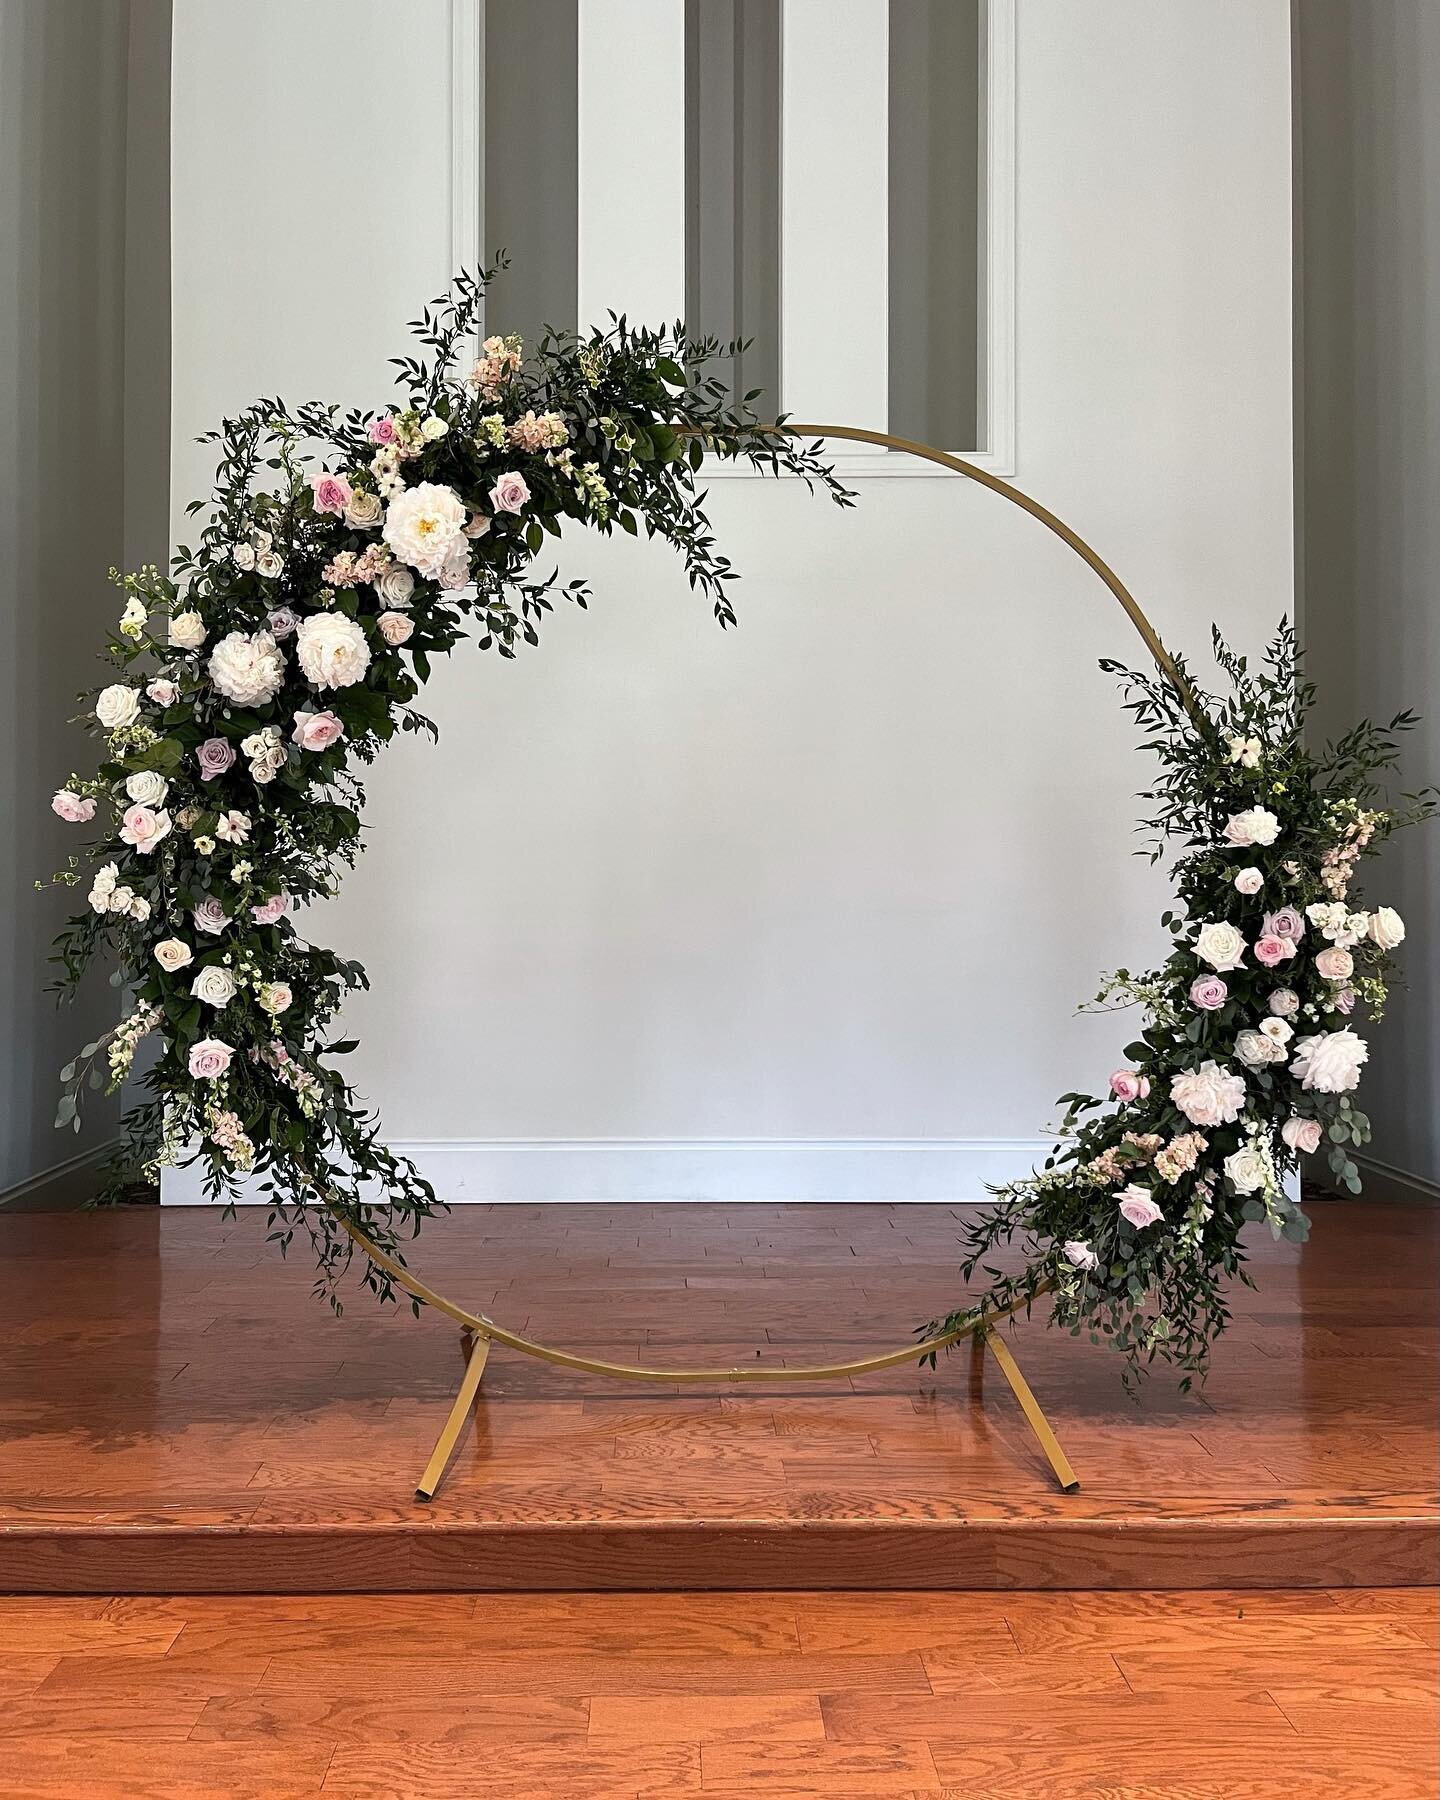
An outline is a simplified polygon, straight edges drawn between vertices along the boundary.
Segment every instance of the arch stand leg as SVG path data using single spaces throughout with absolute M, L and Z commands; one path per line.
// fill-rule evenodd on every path
M 431 1502 L 442 1480 L 477 1396 L 489 1352 L 490 1338 L 467 1327 L 461 1331 L 467 1361 L 465 1371 L 451 1410 L 416 1490 L 416 1500 L 422 1502 Z
M 1079 1482 L 1044 1414 L 1003 1338 L 993 1325 L 983 1327 L 983 1344 L 991 1350 L 1016 1397 L 1063 1491 L 1068 1494 L 1079 1491 Z M 978 1328 L 973 1339 L 978 1357 L 981 1353 L 982 1331 Z

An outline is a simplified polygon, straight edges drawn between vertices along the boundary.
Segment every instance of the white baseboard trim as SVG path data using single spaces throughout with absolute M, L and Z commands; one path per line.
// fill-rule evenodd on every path
M 101 1168 L 117 1148 L 120 1140 L 115 1138 L 76 1154 L 0 1193 L 0 1210 L 9 1209 L 16 1211 L 57 1210 L 78 1207 L 94 1196 L 99 1184 L 98 1179 Z
M 1023 1177 L 1049 1153 L 1050 1141 L 1038 1139 L 900 1140 L 531 1140 L 394 1142 L 392 1148 L 411 1157 L 442 1199 L 451 1203 L 660 1202 L 705 1201 L 726 1203 L 890 1201 L 950 1203 L 987 1200 L 986 1185 Z M 193 1205 L 206 1203 L 199 1166 L 163 1171 L 161 1189 L 162 1205 Z

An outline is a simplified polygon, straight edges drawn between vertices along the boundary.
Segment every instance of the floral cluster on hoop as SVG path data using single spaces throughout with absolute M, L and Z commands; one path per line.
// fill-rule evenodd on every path
M 1163 766 L 1151 800 L 1152 860 L 1170 838 L 1184 845 L 1173 871 L 1180 907 L 1161 915 L 1174 947 L 1158 971 L 1112 974 L 1090 1005 L 1100 1010 L 1136 1005 L 1144 1022 L 1102 1097 L 1069 1092 L 1055 1150 L 1035 1176 L 994 1190 L 1001 1204 L 969 1230 L 964 1274 L 985 1267 L 988 1303 L 1024 1302 L 1051 1288 L 1058 1323 L 1108 1341 L 1127 1356 L 1127 1377 L 1160 1356 L 1184 1369 L 1183 1386 L 1206 1369 L 1209 1347 L 1228 1319 L 1223 1285 L 1243 1268 L 1242 1224 L 1263 1219 L 1275 1235 L 1302 1242 L 1309 1221 L 1285 1190 L 1286 1177 L 1324 1145 L 1336 1184 L 1358 1194 L 1362 1183 L 1349 1151 L 1369 1141 L 1369 1122 L 1352 1097 L 1370 1052 L 1353 1021 L 1381 1016 L 1405 925 L 1393 907 L 1367 908 L 1354 886 L 1355 868 L 1397 829 L 1436 812 L 1434 789 L 1388 804 L 1376 778 L 1398 760 L 1396 735 L 1417 723 L 1408 711 L 1381 727 L 1365 721 L 1336 742 L 1315 749 L 1305 731 L 1315 689 L 1299 677 L 1293 628 L 1283 622 L 1258 670 L 1214 635 L 1215 657 L 1231 688 L 1223 700 L 1199 691 L 1180 657 L 1172 658 L 1176 680 L 1101 663 L 1124 684 L 1125 702 Z M 984 1262 L 996 1248 L 1017 1238 L 1025 1248 L 1023 1268 L 1004 1275 Z M 937 1328 L 954 1328 L 966 1314 L 957 1310 Z
M 813 447 L 769 430 L 711 374 L 715 361 L 738 347 L 613 321 L 585 337 L 548 333 L 529 359 L 518 337 L 490 335 L 466 374 L 453 367 L 478 318 L 493 271 L 462 277 L 412 325 L 423 354 L 397 360 L 405 402 L 379 415 L 261 400 L 204 440 L 219 445 L 218 478 L 194 548 L 180 547 L 168 576 L 151 566 L 117 580 L 125 605 L 108 650 L 116 675 L 95 697 L 90 722 L 104 748 L 97 774 L 71 778 L 53 797 L 54 812 L 77 825 L 101 823 L 84 910 L 56 940 L 67 992 L 98 953 L 113 961 L 132 1010 L 66 1068 L 57 1124 L 78 1126 L 81 1089 L 126 1080 L 143 1039 L 154 1043 L 116 1181 L 198 1154 L 215 1197 L 252 1169 L 264 1176 L 285 1241 L 303 1224 L 328 1276 L 349 1253 L 332 1207 L 357 1219 L 363 1195 L 367 1234 L 390 1253 L 438 1203 L 410 1162 L 391 1153 L 332 1059 L 355 1047 L 330 1035 L 346 991 L 364 984 L 364 970 L 299 935 L 294 909 L 333 892 L 359 847 L 363 765 L 398 731 L 435 730 L 413 706 L 432 661 L 468 634 L 506 658 L 531 644 L 557 596 L 585 607 L 587 584 L 532 575 L 533 561 L 566 520 L 668 540 L 723 627 L 732 623 L 730 563 L 717 552 L 695 481 L 706 451 L 797 475 L 844 506 L 853 499 Z M 82 887 L 88 876 L 76 856 L 58 879 Z M 388 1294 L 383 1270 L 366 1277 Z

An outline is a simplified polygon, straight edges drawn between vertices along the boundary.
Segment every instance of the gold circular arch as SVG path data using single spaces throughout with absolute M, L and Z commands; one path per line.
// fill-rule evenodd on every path
M 417 1278 L 403 1263 L 375 1244 L 357 1222 L 321 1188 L 320 1198 L 358 1249 L 397 1286 L 421 1304 L 428 1305 L 460 1324 L 466 1333 L 568 1369 L 618 1379 L 684 1383 L 809 1381 L 847 1378 L 919 1360 L 968 1337 L 993 1342 L 993 1326 L 1029 1303 L 1027 1299 L 999 1309 L 977 1309 L 953 1330 L 908 1343 L 904 1347 L 844 1363 L 793 1366 L 759 1363 L 727 1367 L 671 1368 L 614 1362 L 578 1355 L 529 1338 L 452 1301 Z M 957 456 L 911 440 L 858 427 L 791 423 L 757 427 L 757 433 L 856 441 L 907 454 L 952 471 L 1000 495 L 1043 524 L 1091 568 L 1117 600 L 1160 670 L 1198 725 L 1207 725 L 1203 709 L 1138 603 L 1111 568 L 1090 545 L 1046 507 L 1005 480 Z M 1053 1282 L 1037 1283 L 1030 1298 L 1049 1292 Z

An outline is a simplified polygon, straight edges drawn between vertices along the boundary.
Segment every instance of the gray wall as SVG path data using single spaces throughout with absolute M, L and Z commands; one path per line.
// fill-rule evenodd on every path
M 93 766 L 93 747 L 73 725 L 77 691 L 98 678 L 97 650 L 119 604 L 105 577 L 109 565 L 164 554 L 168 476 L 168 117 L 169 5 L 158 0 L 0 0 L 0 230 L 5 276 L 0 300 L 0 608 L 6 651 L 0 666 L 0 1017 L 6 1026 L 0 1072 L 0 1194 L 114 1135 L 116 1106 L 101 1100 L 79 1140 L 53 1131 L 57 1068 L 116 1015 L 116 997 L 99 976 L 78 1007 L 57 1015 L 45 965 L 47 943 L 75 901 L 66 891 L 35 894 L 34 879 L 52 873 L 83 838 L 48 813 L 48 796 L 71 772 Z
M 1300 379 L 1297 443 L 1302 622 L 1310 670 L 1321 686 L 1325 733 L 1411 705 L 1428 715 L 1407 745 L 1402 774 L 1406 788 L 1440 780 L 1440 225 L 1440 9 L 1430 0 L 1353 4 L 1348 0 L 1299 0 L 1294 9 L 1297 143 Z M 1440 829 L 1431 826 L 1396 841 L 1366 875 L 1370 898 L 1399 907 L 1411 930 L 1404 954 L 1408 985 L 1375 1033 L 1363 1101 L 1375 1124 L 1374 1157 L 1381 1163 L 1433 1182 L 1440 1180 L 1440 947 L 1436 917 L 1440 886 Z

